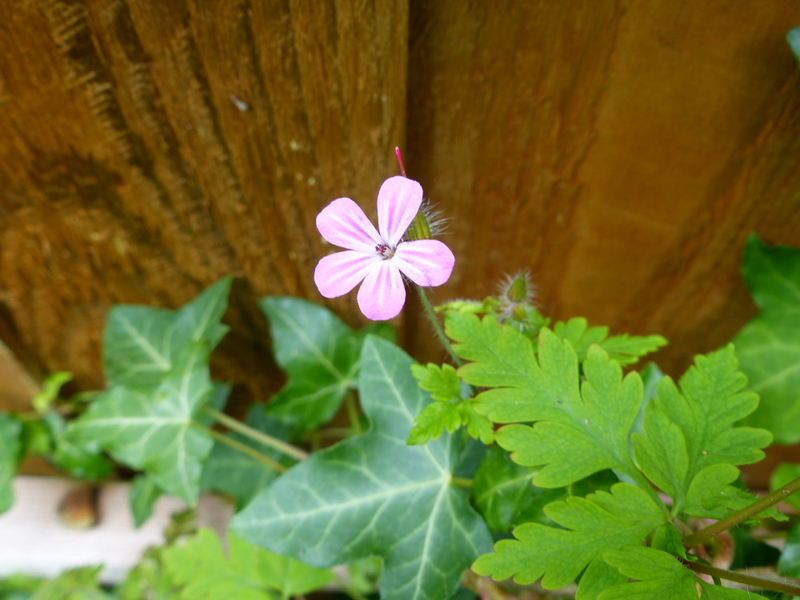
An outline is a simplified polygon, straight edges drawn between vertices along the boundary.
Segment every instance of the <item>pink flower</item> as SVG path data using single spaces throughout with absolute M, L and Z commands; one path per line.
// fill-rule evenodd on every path
M 410 241 L 400 241 L 420 208 L 423 195 L 420 183 L 401 176 L 395 176 L 386 180 L 381 187 L 378 196 L 378 232 L 359 206 L 349 198 L 337 198 L 321 211 L 316 221 L 319 232 L 327 242 L 346 249 L 322 258 L 315 269 L 314 280 L 322 296 L 332 298 L 346 294 L 363 281 L 357 296 L 359 307 L 366 317 L 373 320 L 388 320 L 398 315 L 403 306 L 406 294 L 401 273 L 419 286 L 438 286 L 448 281 L 456 259 L 448 247 L 439 241 L 427 239 Z

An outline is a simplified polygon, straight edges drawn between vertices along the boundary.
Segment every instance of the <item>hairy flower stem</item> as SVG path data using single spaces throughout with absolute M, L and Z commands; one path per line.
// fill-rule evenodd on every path
M 286 467 L 275 461 L 269 457 L 262 454 L 252 448 L 233 439 L 219 432 L 209 428 L 197 422 L 192 421 L 193 425 L 199 428 L 216 440 L 260 462 L 278 473 L 282 473 L 286 471 Z
M 729 571 L 721 569 L 697 562 L 680 561 L 693 572 L 709 575 L 713 577 L 739 583 L 757 589 L 781 592 L 791 596 L 796 596 L 800 595 L 800 586 L 794 585 L 790 583 L 781 582 L 737 572 Z
M 424 289 L 420 286 L 415 285 L 422 305 L 428 318 L 431 323 L 436 334 L 445 349 L 450 355 L 456 365 L 460 367 L 463 363 L 453 349 L 442 328 L 427 297 Z
M 250 427 L 239 421 L 209 407 L 205 406 L 203 410 L 210 415 L 218 422 L 226 427 L 260 443 L 275 449 L 299 461 L 305 460 L 309 455 L 300 449 Z
M 683 539 L 683 546 L 688 549 L 696 546 L 711 538 L 721 532 L 729 529 L 767 509 L 775 505 L 796 491 L 800 490 L 800 477 L 765 496 L 752 504 Z

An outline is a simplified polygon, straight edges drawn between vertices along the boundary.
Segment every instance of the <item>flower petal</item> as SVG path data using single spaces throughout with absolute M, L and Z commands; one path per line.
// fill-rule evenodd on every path
M 402 278 L 399 271 L 390 260 L 383 260 L 372 264 L 358 293 L 357 298 L 360 309 L 366 317 L 372 320 L 388 320 L 398 315 L 402 308 L 405 301 L 406 294 Z
M 381 186 L 377 199 L 379 229 L 381 237 L 385 240 L 388 245 L 394 247 L 400 240 L 419 210 L 423 196 L 422 186 L 417 182 L 402 176 L 397 176 L 387 179 Z
M 348 250 L 325 256 L 318 263 L 314 273 L 314 281 L 321 295 L 327 298 L 333 298 L 346 294 L 366 277 L 369 270 L 381 262 L 385 262 L 377 255 Z
M 349 198 L 340 198 L 333 201 L 318 214 L 316 221 L 317 228 L 324 239 L 334 245 L 350 250 L 354 250 L 367 253 L 376 251 L 374 246 L 384 244 L 382 239 L 360 207 Z
M 425 287 L 443 285 L 449 278 L 454 266 L 455 259 L 453 254 L 447 246 L 438 240 L 416 240 L 399 244 L 391 261 L 405 275 L 416 284 Z

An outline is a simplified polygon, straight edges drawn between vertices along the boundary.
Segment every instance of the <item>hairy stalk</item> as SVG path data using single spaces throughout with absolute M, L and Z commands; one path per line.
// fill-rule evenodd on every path
M 695 562 L 680 561 L 693 572 L 709 575 L 715 578 L 736 582 L 757 589 L 781 592 L 793 596 L 800 596 L 800 586 L 789 583 L 775 581 L 764 578 L 726 570 Z
M 421 302 L 427 316 L 432 325 L 437 336 L 445 349 L 450 355 L 457 366 L 462 366 L 463 363 L 453 349 L 442 328 L 437 318 L 424 290 L 421 286 L 415 285 Z
M 800 490 L 800 477 L 765 496 L 752 504 L 709 526 L 683 539 L 684 548 L 693 548 L 721 532 L 729 529 L 767 509 L 775 505 L 796 491 Z
M 278 473 L 282 473 L 286 471 L 286 467 L 275 461 L 269 457 L 262 454 L 252 448 L 201 424 L 193 420 L 191 424 L 202 430 L 216 440 L 260 462 Z
M 203 410 L 210 415 L 218 422 L 231 430 L 238 432 L 260 443 L 275 449 L 299 461 L 305 460 L 309 456 L 306 452 L 296 447 L 259 431 L 248 426 L 243 423 L 209 407 L 205 406 Z

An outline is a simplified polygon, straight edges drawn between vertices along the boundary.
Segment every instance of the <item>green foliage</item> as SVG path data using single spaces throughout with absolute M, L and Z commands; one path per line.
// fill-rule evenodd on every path
M 796 578 L 800 577 L 800 523 L 796 523 L 787 534 L 785 542 L 785 547 L 778 562 L 777 567 L 778 571 L 783 575 Z
M 181 498 L 192 505 L 199 495 L 202 463 L 212 449 L 212 440 L 205 432 L 193 425 L 194 421 L 205 421 L 197 413 L 209 400 L 214 390 L 209 374 L 208 364 L 210 352 L 228 329 L 219 322 L 225 310 L 232 279 L 224 278 L 181 309 L 174 311 L 137 306 L 117 306 L 110 312 L 104 334 L 104 367 L 110 387 L 94 399 L 87 412 L 71 424 L 68 434 L 70 440 L 78 444 L 97 444 L 122 463 L 147 472 L 160 488 Z
M 572 583 L 589 563 L 604 552 L 640 542 L 659 525 L 665 522 L 666 516 L 654 500 L 640 488 L 629 484 L 621 483 L 613 486 L 610 493 L 600 491 L 583 498 L 573 497 L 547 505 L 544 510 L 548 517 L 564 528 L 547 527 L 536 523 L 523 524 L 514 530 L 515 540 L 502 540 L 495 545 L 495 553 L 480 557 L 472 567 L 476 572 L 500 580 L 512 577 L 519 584 L 530 584 L 541 577 L 544 589 L 557 589 Z
M 782 487 L 795 479 L 800 478 L 800 464 L 781 463 L 774 470 L 770 478 L 770 489 L 774 491 Z M 785 501 L 800 510 L 800 494 L 795 493 L 785 498 Z
M 742 390 L 746 383 L 731 346 L 706 356 L 699 356 L 677 386 L 670 377 L 649 377 L 657 382 L 655 396 L 645 401 L 643 382 L 636 372 L 623 377 L 620 363 L 597 344 L 589 345 L 582 363 L 571 341 L 545 328 L 539 333 L 536 352 L 530 339 L 490 317 L 479 320 L 475 315 L 450 315 L 447 332 L 456 342 L 455 351 L 468 362 L 457 373 L 468 384 L 486 388 L 474 399 L 477 410 L 503 426 L 496 433 L 497 441 L 520 466 L 536 467 L 539 471 L 508 478 L 510 495 L 533 497 L 520 486 L 530 476 L 537 487 L 560 488 L 605 469 L 613 469 L 637 485 L 613 486 L 613 503 L 604 492 L 545 505 L 543 512 L 565 530 L 528 522 L 513 531 L 518 540 L 498 542 L 495 554 L 479 558 L 474 569 L 500 580 L 511 576 L 523 584 L 542 576 L 545 587 L 557 587 L 570 582 L 607 550 L 642 542 L 653 533 L 653 544 L 679 554 L 683 552 L 678 533 L 672 526 L 657 527 L 676 517 L 722 517 L 755 501 L 755 497 L 732 485 L 740 473 L 735 465 L 758 461 L 772 436 L 766 431 L 733 425 L 755 409 L 758 397 Z M 492 505 L 478 495 L 477 503 L 494 526 L 509 524 L 514 502 L 494 497 Z M 504 484 L 502 465 L 491 462 L 478 487 L 481 495 L 494 479 Z M 636 504 L 649 507 L 642 520 L 621 520 Z M 672 498 L 666 505 L 652 490 L 651 482 Z M 580 587 L 599 585 L 584 575 Z M 592 568 L 605 577 L 609 573 L 602 565 Z M 642 497 L 633 502 L 631 493 Z
M 326 570 L 318 569 L 254 546 L 234 535 L 228 535 L 229 549 L 227 559 L 218 537 L 212 529 L 201 528 L 194 537 L 162 551 L 161 556 L 167 571 L 174 582 L 181 587 L 180 596 L 181 600 L 216 600 L 222 598 L 235 598 L 239 600 L 272 600 L 309 592 L 320 587 L 333 579 L 333 572 Z
M 624 366 L 635 363 L 643 356 L 650 353 L 667 344 L 666 339 L 659 335 L 643 336 L 630 336 L 626 334 L 608 337 L 609 331 L 608 327 L 589 327 L 585 318 L 577 317 L 565 322 L 556 322 L 553 327 L 553 333 L 560 338 L 569 340 L 576 352 L 580 363 L 584 361 L 591 346 L 595 344 L 603 348 L 608 354 L 611 359 Z
M 774 434 L 776 443 L 788 444 L 800 441 L 800 249 L 767 246 L 753 234 L 747 241 L 742 267 L 744 278 L 761 312 L 743 328 L 733 341 L 742 364 L 742 369 L 749 379 L 751 390 L 758 393 L 761 399 L 759 407 L 745 422 L 750 425 L 766 428 Z
M 637 373 L 629 374 L 623 381 L 620 366 L 596 345 L 591 348 L 583 369 L 587 377 L 582 392 L 579 385 L 578 359 L 570 342 L 559 338 L 546 328 L 540 333 L 538 359 L 534 356 L 531 342 L 510 328 L 500 326 L 490 317 L 481 322 L 470 316 L 451 320 L 448 332 L 458 343 L 456 350 L 463 358 L 474 361 L 458 370 L 462 378 L 470 384 L 493 388 L 478 395 L 475 408 L 496 423 L 523 422 L 539 422 L 536 426 L 514 425 L 501 428 L 496 435 L 499 445 L 515 453 L 511 457 L 520 465 L 543 466 L 534 479 L 534 484 L 543 487 L 562 487 L 604 469 L 617 468 L 634 478 L 640 476 L 628 452 L 628 438 L 642 402 L 642 382 Z M 525 366 L 515 368 L 518 362 Z
M 42 384 L 42 390 L 32 398 L 33 407 L 40 413 L 46 412 L 53 402 L 58 398 L 61 388 L 67 383 L 73 379 L 73 374 L 70 372 L 63 371 L 50 374 Z
M 547 489 L 530 485 L 537 470 L 519 465 L 511 460 L 508 455 L 498 446 L 494 445 L 489 448 L 487 455 L 475 475 L 472 491 L 475 504 L 491 530 L 506 533 L 512 526 L 527 522 L 553 523 L 542 511 L 545 505 L 553 501 L 565 499 L 567 492 L 566 488 Z
M 674 600 L 686 598 L 697 598 L 697 585 L 701 588 L 703 600 L 747 600 L 753 598 L 749 592 L 709 584 L 697 577 L 673 556 L 664 552 L 651 548 L 635 546 L 608 552 L 603 556 L 608 563 L 618 568 L 623 575 L 638 582 L 624 583 L 610 587 L 598 596 L 598 600 Z
M 0 600 L 29 600 L 38 589 L 45 582 L 42 579 L 21 574 L 14 574 L 4 579 L 0 580 Z
M 302 299 L 285 297 L 269 297 L 261 300 L 260 307 L 269 319 L 275 359 L 288 375 L 289 382 L 273 399 L 267 407 L 268 413 L 283 420 L 289 420 L 305 431 L 314 429 L 332 418 L 341 404 L 348 390 L 355 387 L 359 372 L 359 359 L 365 335 L 372 334 L 394 341 L 393 329 L 387 323 L 376 323 L 356 333 L 349 329 L 328 309 Z
M 374 336 L 364 342 L 359 388 L 363 408 L 371 423 L 370 431 L 318 453 L 292 468 L 253 500 L 232 522 L 232 530 L 251 542 L 321 567 L 345 563 L 372 555 L 384 557 L 385 567 L 381 582 L 382 600 L 438 600 L 455 595 L 462 572 L 473 559 L 489 548 L 491 540 L 482 519 L 469 507 L 465 493 L 450 484 L 461 446 L 458 438 L 446 435 L 424 446 L 409 446 L 405 443 L 415 417 L 429 400 L 410 373 L 411 359 L 395 346 Z
M 695 363 L 680 380 L 680 390 L 669 376 L 659 380 L 657 395 L 648 405 L 645 412 L 644 435 L 634 434 L 633 440 L 636 459 L 646 476 L 674 499 L 674 510 L 686 509 L 696 516 L 720 516 L 720 510 L 730 506 L 730 496 L 736 493 L 726 485 L 739 477 L 733 465 L 754 463 L 764 457 L 761 449 L 770 443 L 771 436 L 768 431 L 746 427 L 734 427 L 734 423 L 752 412 L 757 407 L 758 399 L 754 393 L 742 391 L 746 384 L 746 378 L 739 370 L 733 347 L 729 346 L 709 355 L 696 357 Z M 700 497 L 701 493 L 709 498 L 722 497 L 719 502 Z M 752 502 L 752 498 L 748 496 L 744 503 Z
M 179 587 L 168 574 L 163 564 L 162 556 L 164 548 L 149 548 L 137 565 L 130 571 L 125 579 L 114 592 L 122 600 L 180 600 Z
M 275 479 L 277 473 L 262 462 L 221 442 L 216 441 L 203 469 L 201 484 L 203 490 L 215 491 L 230 495 L 236 499 L 238 508 L 244 506 L 262 489 Z M 262 405 L 254 405 L 249 411 L 245 423 L 253 429 L 269 435 L 284 442 L 290 439 L 292 431 L 290 427 L 266 414 Z M 244 435 L 236 433 L 228 433 L 229 437 L 288 467 L 294 462 L 290 458 L 274 449 L 265 446 Z
M 795 27 L 787 32 L 787 41 L 798 62 L 800 62 L 800 27 Z
M 16 474 L 18 464 L 21 459 L 22 447 L 20 436 L 22 429 L 20 422 L 12 415 L 5 413 L 0 413 L 0 513 L 7 511 L 12 505 L 14 500 L 12 482 Z
M 102 567 L 85 567 L 63 572 L 57 579 L 43 583 L 29 600 L 112 600 L 112 596 L 106 593 L 100 588 L 98 580 L 99 573 Z
M 153 478 L 145 474 L 141 474 L 134 478 L 129 494 L 129 503 L 134 522 L 134 526 L 137 528 L 144 524 L 152 515 L 153 510 L 155 503 L 161 494 L 161 490 L 153 479 Z
M 438 401 L 425 406 L 416 419 L 408 439 L 409 444 L 423 444 L 440 437 L 445 429 L 452 434 L 461 426 L 466 426 L 468 434 L 486 444 L 491 443 L 494 439 L 492 424 L 486 417 L 476 412 L 470 398 L 464 396 L 468 394 L 453 367 L 449 365 L 438 366 L 430 362 L 425 368 L 420 365 L 412 365 L 411 371 L 422 389 L 431 392 L 431 399 Z
M 52 464 L 65 471 L 74 478 L 96 481 L 109 476 L 113 470 L 113 465 L 102 453 L 99 447 L 91 442 L 86 444 L 78 444 L 67 436 L 67 423 L 61 415 L 50 409 L 46 409 L 42 416 L 42 420 L 48 429 L 50 444 L 49 459 Z

